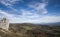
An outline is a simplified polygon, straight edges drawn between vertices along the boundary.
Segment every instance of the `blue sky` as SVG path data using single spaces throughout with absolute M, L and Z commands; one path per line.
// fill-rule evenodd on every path
M 7 17 L 10 21 L 12 23 L 49 23 L 60 22 L 60 0 L 0 0 L 0 17 L 2 18 L 3 17 Z

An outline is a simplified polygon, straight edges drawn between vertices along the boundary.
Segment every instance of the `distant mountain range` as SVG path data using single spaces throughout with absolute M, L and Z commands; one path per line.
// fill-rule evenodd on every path
M 46 23 L 40 24 L 28 23 L 9 23 L 12 24 L 23 25 L 44 25 L 55 26 L 60 26 L 60 22 L 55 22 L 57 23 Z
M 57 23 L 45 23 L 41 25 L 44 25 L 55 26 L 60 26 L 60 22 L 55 22 Z

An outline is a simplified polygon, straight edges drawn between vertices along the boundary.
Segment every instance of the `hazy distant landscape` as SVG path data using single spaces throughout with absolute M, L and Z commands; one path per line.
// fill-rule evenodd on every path
M 60 26 L 54 26 L 54 24 L 50 26 L 51 25 L 44 25 L 38 24 L 26 23 L 11 23 L 9 29 L 9 31 L 5 31 L 1 29 L 0 30 L 0 36 L 5 37 L 60 37 Z M 60 24 L 59 23 L 59 25 L 60 25 Z

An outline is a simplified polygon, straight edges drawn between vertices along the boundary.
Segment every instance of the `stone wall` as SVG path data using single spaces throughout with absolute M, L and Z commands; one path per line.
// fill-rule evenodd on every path
M 8 30 L 9 26 L 9 20 L 7 18 L 4 18 L 0 19 L 0 28 L 3 29 Z

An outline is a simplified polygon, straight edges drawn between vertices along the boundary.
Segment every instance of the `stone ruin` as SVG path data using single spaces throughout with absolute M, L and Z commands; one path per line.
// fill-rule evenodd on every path
M 3 18 L 1 19 L 0 20 L 0 29 L 8 30 L 9 28 L 9 20 L 7 18 Z

